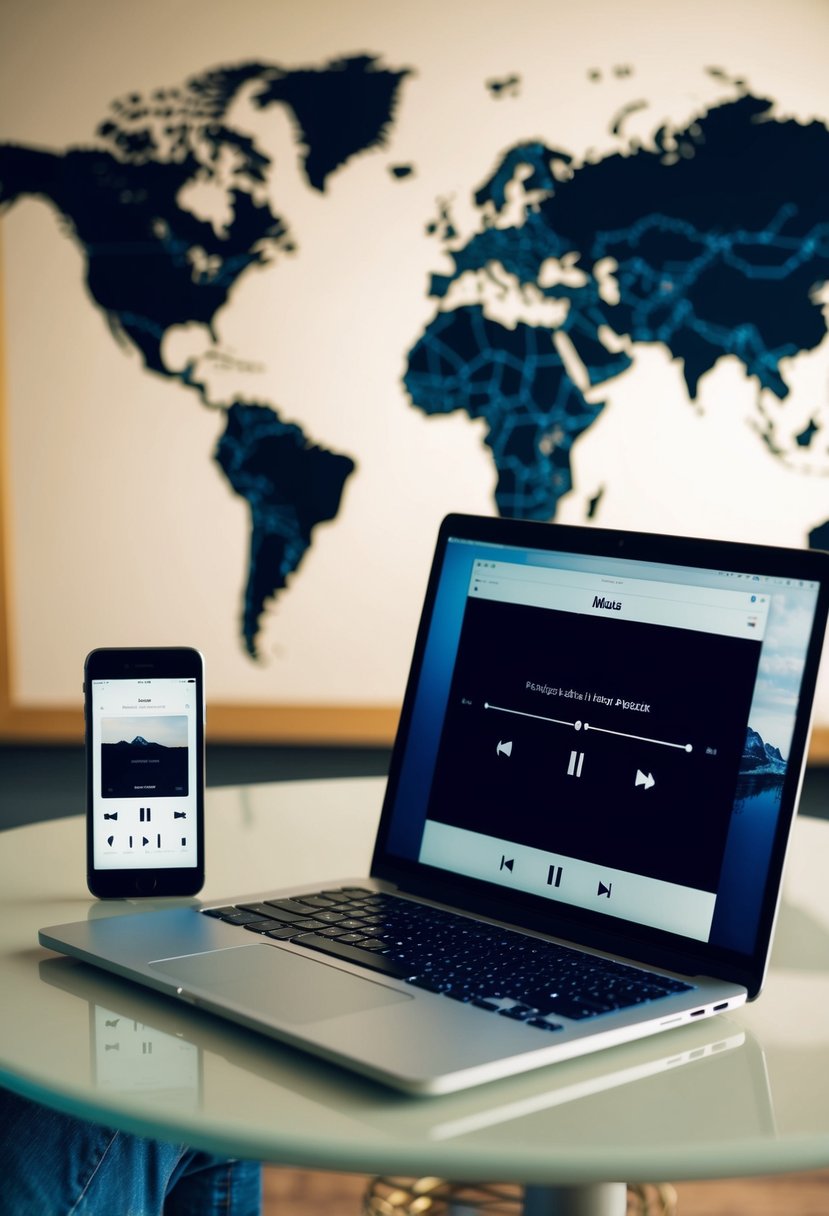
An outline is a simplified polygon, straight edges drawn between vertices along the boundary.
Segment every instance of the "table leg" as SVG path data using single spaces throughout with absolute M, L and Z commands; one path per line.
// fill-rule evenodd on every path
M 570 1187 L 525 1187 L 522 1216 L 625 1216 L 627 1205 L 627 1188 L 625 1183 L 604 1183 Z
M 369 1216 L 410 1216 L 432 1212 L 445 1216 L 481 1216 L 488 1212 L 503 1216 L 626 1216 L 628 1187 L 623 1183 L 586 1184 L 581 1186 L 520 1186 L 510 1183 L 458 1183 L 435 1177 L 408 1178 L 378 1177 L 372 1180 L 366 1193 L 363 1210 Z M 674 1211 L 674 1207 L 663 1207 L 665 1213 Z M 650 1210 L 644 1204 L 641 1211 Z

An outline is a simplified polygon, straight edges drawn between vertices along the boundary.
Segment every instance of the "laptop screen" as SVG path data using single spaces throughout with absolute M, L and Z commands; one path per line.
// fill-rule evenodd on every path
M 498 889 L 503 898 L 550 907 L 551 914 L 595 923 L 598 916 L 656 939 L 667 934 L 706 949 L 753 954 L 782 821 L 792 810 L 804 749 L 822 626 L 816 630 L 825 555 L 496 521 L 472 523 L 457 516 L 443 527 L 403 720 L 385 825 L 385 852 L 407 865 Z

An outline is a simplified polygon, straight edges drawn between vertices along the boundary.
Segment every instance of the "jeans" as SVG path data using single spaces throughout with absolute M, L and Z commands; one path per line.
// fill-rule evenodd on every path
M 181 1145 L 144 1138 L 106 1128 L 51 1110 L 0 1088 L 0 1212 L 6 1216 L 261 1216 L 261 1165 L 257 1162 L 222 1158 Z

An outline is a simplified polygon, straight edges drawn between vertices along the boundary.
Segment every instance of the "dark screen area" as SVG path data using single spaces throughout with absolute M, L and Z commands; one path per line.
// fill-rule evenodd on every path
M 467 603 L 428 811 L 429 819 L 556 853 L 703 890 L 717 888 L 760 651 L 760 642 L 683 629 L 470 598 Z

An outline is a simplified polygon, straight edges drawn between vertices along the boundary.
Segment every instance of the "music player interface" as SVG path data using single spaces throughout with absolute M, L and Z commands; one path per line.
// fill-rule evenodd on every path
M 101 869 L 187 868 L 197 865 L 196 813 L 197 751 L 196 725 L 197 687 L 194 678 L 161 678 L 92 680 L 92 766 L 95 867 Z
M 420 853 L 421 862 L 703 940 L 709 936 L 768 609 L 767 595 L 476 560 L 473 568 Z

